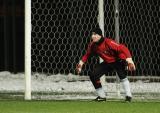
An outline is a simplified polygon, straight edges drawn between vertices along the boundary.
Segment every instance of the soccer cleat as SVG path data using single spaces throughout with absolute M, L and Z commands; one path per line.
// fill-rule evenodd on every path
M 127 102 L 131 102 L 132 98 L 133 97 L 127 96 L 126 97 L 125 101 Z
M 99 96 L 94 100 L 98 102 L 102 101 L 106 101 L 106 98 L 103 98 Z

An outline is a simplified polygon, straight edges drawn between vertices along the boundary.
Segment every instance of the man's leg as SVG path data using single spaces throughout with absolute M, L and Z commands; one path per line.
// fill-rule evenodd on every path
M 121 80 L 123 85 L 124 90 L 125 90 L 126 97 L 125 101 L 126 101 L 130 102 L 132 98 L 132 96 L 130 88 L 130 84 L 128 78 L 125 78 Z
M 125 78 L 121 80 L 123 85 L 123 87 L 125 91 L 126 96 L 131 97 L 132 97 L 131 91 L 130 88 L 130 84 L 128 78 Z
M 97 65 L 93 72 L 91 73 L 90 78 L 91 81 L 93 85 L 96 90 L 97 93 L 99 97 L 105 98 L 106 96 L 101 84 L 100 77 L 104 74 L 106 73 L 107 69 L 107 64 L 103 62 L 101 64 Z
M 114 65 L 117 65 L 115 66 L 119 77 L 122 83 L 123 88 L 125 92 L 126 97 L 126 101 L 131 101 L 132 96 L 130 88 L 130 83 L 126 75 L 127 75 L 125 68 L 125 64 L 122 60 L 122 62 L 118 62 Z

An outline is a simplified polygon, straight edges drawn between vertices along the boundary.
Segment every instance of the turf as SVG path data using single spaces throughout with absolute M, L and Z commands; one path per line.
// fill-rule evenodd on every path
M 127 103 L 120 101 L 114 101 L 102 102 L 84 101 L 27 101 L 5 100 L 1 100 L 0 103 L 0 113 L 160 113 L 160 102 L 137 102 Z

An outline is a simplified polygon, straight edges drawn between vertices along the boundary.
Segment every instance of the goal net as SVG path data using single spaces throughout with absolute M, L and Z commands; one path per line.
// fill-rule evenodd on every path
M 160 36 L 159 27 L 160 23 L 159 14 L 159 0 L 31 0 L 31 20 L 30 24 L 32 25 L 31 34 L 31 49 L 27 52 L 31 51 L 31 61 L 31 78 L 27 77 L 31 81 L 31 87 L 29 81 L 27 86 L 31 88 L 31 97 L 33 99 L 62 99 L 60 100 L 69 99 L 94 99 L 96 95 L 94 87 L 89 79 L 88 74 L 92 71 L 96 64 L 100 62 L 99 57 L 91 57 L 85 65 L 81 74 L 78 76 L 75 70 L 76 65 L 85 53 L 88 44 L 90 40 L 92 28 L 93 28 L 99 25 L 104 32 L 104 36 L 112 38 L 121 43 L 124 43 L 131 51 L 137 70 L 133 73 L 128 72 L 128 77 L 131 84 L 131 89 L 134 99 L 156 99 L 160 100 L 160 52 L 160 41 L 159 34 Z M 13 92 L 11 96 L 14 98 L 16 94 L 24 96 L 24 73 L 13 75 L 7 72 L 0 72 L 0 93 L 1 96 L 5 97 L 4 92 Z M 120 83 L 117 82 L 116 73 L 107 73 L 103 87 L 107 94 L 107 98 L 114 98 L 119 99 L 124 98 L 124 92 Z M 30 91 L 28 88 L 25 92 Z M 29 44 L 28 46 L 25 48 L 29 48 Z M 30 67 L 28 64 L 26 67 Z M 119 91 L 120 95 L 117 95 Z

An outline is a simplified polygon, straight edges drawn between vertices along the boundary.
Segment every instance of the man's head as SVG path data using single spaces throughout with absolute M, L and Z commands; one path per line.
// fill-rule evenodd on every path
M 101 38 L 102 36 L 103 38 L 102 31 L 99 27 L 92 30 L 92 36 L 91 37 L 93 42 L 98 42 Z

